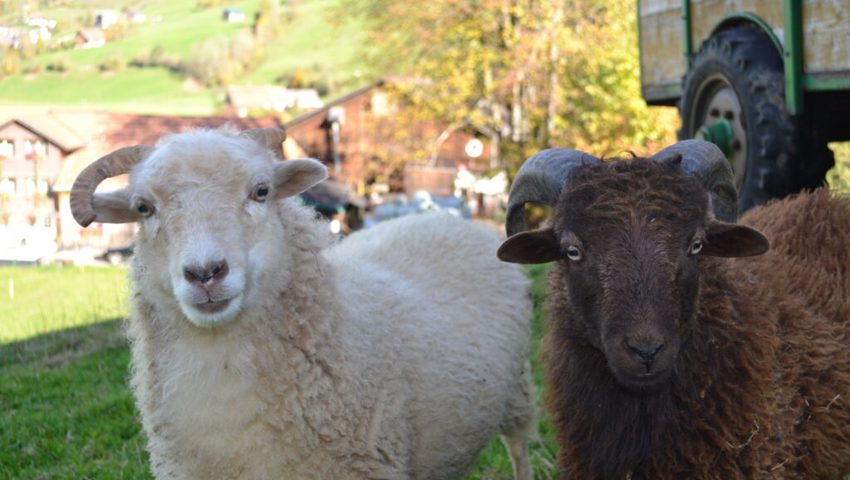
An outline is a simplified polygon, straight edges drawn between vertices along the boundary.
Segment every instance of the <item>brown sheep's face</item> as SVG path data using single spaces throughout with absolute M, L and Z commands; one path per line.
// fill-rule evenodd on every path
M 654 389 L 666 383 L 675 373 L 684 330 L 694 321 L 699 289 L 701 257 L 707 256 L 742 256 L 763 253 L 768 247 L 766 239 L 752 228 L 718 222 L 707 213 L 707 195 L 697 180 L 661 166 L 638 160 L 583 168 L 574 172 L 556 207 L 551 228 L 514 235 L 500 248 L 499 255 L 503 260 L 524 263 L 558 262 L 560 279 L 553 283 L 563 290 L 556 295 L 565 305 L 554 305 L 552 325 L 602 352 L 613 377 L 625 388 L 640 390 Z
M 612 374 L 623 386 L 640 389 L 651 388 L 662 384 L 673 374 L 679 351 L 681 329 L 693 320 L 699 281 L 698 253 L 706 238 L 699 218 L 660 217 L 636 208 L 635 214 L 621 219 L 598 218 L 581 210 L 570 209 L 566 216 L 569 225 L 560 225 L 556 231 L 557 240 L 567 259 L 561 262 L 561 269 L 570 318 L 553 318 L 553 321 L 577 323 L 570 328 L 583 332 L 588 342 L 604 353 Z

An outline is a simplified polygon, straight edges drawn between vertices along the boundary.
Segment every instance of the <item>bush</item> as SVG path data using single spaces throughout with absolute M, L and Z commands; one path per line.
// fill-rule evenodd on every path
M 229 39 L 224 36 L 216 36 L 193 46 L 185 63 L 188 74 L 208 86 L 217 86 L 228 85 L 242 73 L 242 65 L 232 59 Z
M 116 72 L 124 69 L 127 63 L 121 55 L 117 53 L 113 53 L 103 61 L 99 65 L 98 67 L 101 72 Z
M 305 69 L 297 68 L 290 72 L 285 73 L 277 77 L 275 81 L 279 84 L 291 88 L 315 88 L 320 96 L 324 96 L 328 94 L 330 90 L 330 86 L 327 79 L 327 75 L 322 67 L 316 65 L 309 69 Z
M 56 57 L 49 62 L 48 63 L 46 68 L 49 71 L 60 73 L 65 73 L 70 72 L 73 68 L 73 64 L 69 57 L 64 55 Z
M 2 54 L 2 69 L 0 69 L 0 76 L 7 76 L 19 73 L 21 68 L 21 61 L 20 54 L 14 49 L 9 48 L 0 50 L 0 54 Z
M 130 32 L 130 25 L 124 22 L 120 22 L 112 25 L 107 29 L 105 31 L 105 38 L 107 42 L 113 42 L 127 37 Z
M 36 60 L 31 62 L 24 68 L 23 73 L 33 75 L 38 75 L 44 72 L 44 67 L 42 63 Z
M 249 71 L 263 60 L 264 54 L 264 50 L 262 46 L 248 30 L 241 30 L 236 32 L 231 42 L 231 46 L 230 51 L 232 60 L 239 63 L 245 71 Z
M 128 64 L 135 68 L 155 68 L 159 67 L 167 69 L 174 73 L 186 73 L 186 66 L 180 57 L 176 55 L 167 53 L 162 46 L 158 44 L 149 51 L 145 51 L 138 54 Z
M 189 57 L 184 63 L 186 72 L 194 78 L 208 86 L 222 86 L 230 84 L 245 72 L 250 70 L 261 61 L 264 55 L 264 50 L 262 46 L 250 32 L 242 30 L 237 32 L 232 40 L 223 35 L 216 36 L 194 45 L 191 50 Z

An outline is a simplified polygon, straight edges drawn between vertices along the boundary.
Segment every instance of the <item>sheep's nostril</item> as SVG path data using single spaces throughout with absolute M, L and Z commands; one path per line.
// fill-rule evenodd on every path
M 212 279 L 219 280 L 223 278 L 229 273 L 229 269 L 228 265 L 226 261 L 220 261 L 215 264 L 212 268 Z
M 203 285 L 209 284 L 214 281 L 223 279 L 229 272 L 229 267 L 226 261 L 222 261 L 212 262 L 202 266 L 193 265 L 184 267 L 183 271 L 185 279 L 191 283 L 197 283 Z
M 665 347 L 665 343 L 655 342 L 637 342 L 633 343 L 626 339 L 625 341 L 625 345 L 628 351 L 634 356 L 638 357 L 638 359 L 647 364 L 654 362 L 657 357 Z

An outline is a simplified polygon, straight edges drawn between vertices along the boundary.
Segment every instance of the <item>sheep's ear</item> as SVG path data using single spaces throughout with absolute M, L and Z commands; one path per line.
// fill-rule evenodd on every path
M 760 255 L 769 250 L 769 241 L 761 232 L 748 226 L 712 221 L 706 228 L 706 241 L 701 252 L 705 255 L 723 257 L 743 257 Z
M 554 232 L 551 228 L 536 230 L 518 233 L 508 238 L 499 248 L 497 254 L 498 258 L 506 262 L 524 264 L 538 264 L 551 262 L 561 258 L 561 250 Z
M 126 189 L 116 191 L 107 193 L 97 193 L 92 196 L 92 208 L 96 215 L 94 221 L 104 223 L 129 223 L 138 221 L 141 217 L 136 211 L 131 208 L 130 199 L 130 192 Z
M 328 172 L 326 167 L 321 162 L 313 159 L 305 158 L 303 159 L 293 159 L 280 162 L 276 165 L 274 175 L 274 181 L 277 198 L 284 198 L 296 195 L 308 189 L 328 177 Z

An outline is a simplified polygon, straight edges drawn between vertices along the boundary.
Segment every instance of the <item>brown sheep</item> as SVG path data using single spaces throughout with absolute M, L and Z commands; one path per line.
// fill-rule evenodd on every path
M 547 400 L 560 444 L 559 471 L 569 479 L 682 479 L 841 478 L 850 471 L 850 202 L 821 189 L 751 210 L 737 225 L 716 220 L 702 175 L 682 174 L 681 156 L 662 161 L 641 160 L 604 162 L 572 152 L 559 199 L 538 196 L 535 201 L 555 205 L 551 227 L 512 235 L 498 251 L 502 260 L 519 263 L 557 263 L 551 275 L 547 353 L 549 391 Z M 525 193 L 523 203 L 535 196 Z

